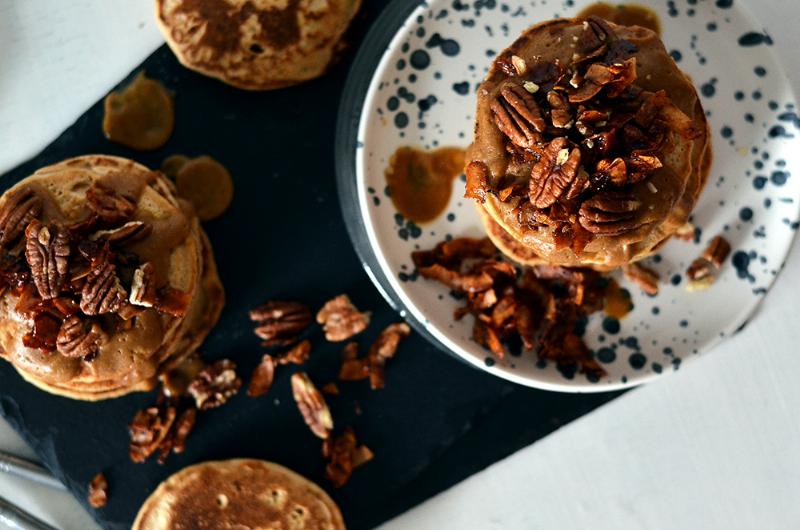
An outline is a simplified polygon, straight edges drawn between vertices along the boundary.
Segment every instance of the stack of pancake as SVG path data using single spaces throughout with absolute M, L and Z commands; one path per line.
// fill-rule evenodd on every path
M 161 174 L 129 160 L 110 156 L 81 156 L 41 169 L 9 190 L 0 199 L 0 355 L 13 364 L 26 380 L 51 393 L 81 400 L 99 400 L 153 387 L 159 374 L 178 364 L 198 347 L 217 320 L 225 299 L 211 248 L 191 206 L 175 195 L 174 185 Z
M 286 468 L 266 461 L 246 459 L 208 462 L 188 467 L 170 477 L 155 490 L 142 506 L 131 529 L 136 530 L 198 529 L 227 528 L 344 530 L 345 526 L 339 508 L 321 488 Z
M 552 20 L 533 26 L 496 58 L 478 92 L 474 140 L 467 154 L 467 196 L 476 199 L 489 236 L 505 254 L 526 265 L 543 263 L 610 269 L 649 256 L 685 223 L 705 183 L 711 159 L 710 141 L 704 111 L 690 79 L 680 71 L 655 32 L 638 26 L 624 27 L 591 16 L 589 20 L 575 19 Z

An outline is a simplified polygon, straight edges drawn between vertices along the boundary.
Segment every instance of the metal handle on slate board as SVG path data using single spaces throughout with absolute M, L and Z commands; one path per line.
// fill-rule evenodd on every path
M 2 497 L 0 497 L 0 522 L 10 528 L 16 530 L 59 530 L 18 507 Z
M 30 480 L 56 489 L 65 489 L 64 485 L 44 468 L 37 464 L 0 450 L 0 472 L 6 473 Z

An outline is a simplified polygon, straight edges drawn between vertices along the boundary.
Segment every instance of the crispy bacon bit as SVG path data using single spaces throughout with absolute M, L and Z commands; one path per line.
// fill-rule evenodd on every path
M 227 359 L 222 359 L 206 367 L 199 372 L 188 388 L 188 392 L 194 399 L 198 409 L 205 410 L 221 406 L 240 389 L 242 382 L 236 374 L 236 364 Z
M 40 349 L 44 351 L 52 351 L 56 349 L 57 343 L 57 339 L 61 323 L 59 319 L 52 315 L 46 312 L 37 313 L 33 318 L 33 326 L 31 331 L 23 336 L 22 340 L 24 345 L 29 348 Z
M 292 364 L 302 365 L 308 360 L 311 350 L 311 342 L 308 340 L 304 340 L 291 348 L 291 349 L 284 354 L 277 357 L 276 360 L 279 365 Z
M 397 323 L 390 325 L 382 331 L 371 347 L 368 354 L 369 364 L 369 374 L 371 389 L 377 389 L 385 387 L 385 376 L 384 371 L 386 362 L 394 356 L 401 340 L 410 334 L 410 329 L 408 325 L 404 323 Z
M 627 278 L 638 286 L 645 293 L 650 296 L 654 296 L 658 294 L 659 289 L 658 284 L 660 278 L 657 272 L 652 269 L 638 263 L 633 263 L 623 267 L 624 274 Z
M 291 376 L 292 393 L 299 410 L 305 422 L 316 436 L 322 439 L 327 439 L 333 428 L 333 420 L 324 398 L 314 385 L 308 376 L 303 372 L 297 372 Z
M 326 339 L 332 342 L 340 342 L 348 339 L 357 334 L 362 332 L 369 325 L 371 314 L 368 312 L 360 312 L 352 303 L 347 295 L 342 294 L 328 301 L 316 315 L 316 321 L 323 326 Z
M 270 301 L 250 311 L 250 319 L 258 324 L 254 331 L 263 341 L 262 346 L 268 348 L 292 345 L 311 322 L 312 317 L 311 312 L 306 306 L 298 302 L 282 301 Z
M 489 179 L 490 173 L 488 167 L 485 163 L 478 161 L 474 161 L 469 163 L 465 170 L 466 182 L 465 197 L 473 199 L 477 201 L 481 204 L 485 202 L 486 194 L 489 189 Z
M 97 473 L 90 482 L 88 490 L 88 501 L 91 506 L 96 509 L 102 508 L 107 505 L 109 485 L 106 478 L 103 473 Z
M 269 354 L 264 354 L 260 363 L 253 372 L 247 394 L 251 397 L 258 397 L 264 395 L 268 392 L 272 385 L 274 377 L 275 365 L 275 359 Z
M 157 311 L 171 315 L 178 318 L 183 317 L 188 309 L 189 303 L 191 299 L 189 292 L 178 290 L 168 285 L 161 288 L 157 291 L 156 301 L 154 307 Z
M 329 438 L 324 441 L 322 449 L 323 457 L 328 461 L 325 472 L 327 477 L 336 488 L 341 487 L 348 481 L 354 469 L 368 462 L 374 458 L 372 451 L 365 445 L 358 445 L 354 431 L 348 426 L 341 434 L 333 438 Z

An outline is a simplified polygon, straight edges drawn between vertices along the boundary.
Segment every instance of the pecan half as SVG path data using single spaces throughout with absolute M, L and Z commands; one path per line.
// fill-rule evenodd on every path
M 530 185 L 530 202 L 539 209 L 546 208 L 557 202 L 562 195 L 570 186 L 578 174 L 581 156 L 579 148 L 571 148 L 567 138 L 559 137 L 551 141 L 545 149 L 541 159 L 532 167 Z
M 486 194 L 489 189 L 488 179 L 490 174 L 488 166 L 484 162 L 478 161 L 472 161 L 467 166 L 465 170 L 466 181 L 465 194 L 465 198 L 470 198 L 476 200 L 481 204 L 485 202 Z
M 711 263 L 715 268 L 720 268 L 731 251 L 731 245 L 721 236 L 717 234 L 709 243 L 702 255 L 702 257 Z
M 657 295 L 659 290 L 658 284 L 660 277 L 656 271 L 638 263 L 632 263 L 623 267 L 623 271 L 626 277 L 638 286 L 642 291 L 648 295 L 653 296 Z
M 326 303 L 316 316 L 316 321 L 323 326 L 326 339 L 333 342 L 341 342 L 363 331 L 368 326 L 371 316 L 370 312 L 361 312 L 353 305 L 348 296 L 343 294 L 336 297 Z
M 370 385 L 372 389 L 384 388 L 385 384 L 385 377 L 384 373 L 385 363 L 394 356 L 401 340 L 410 335 L 410 329 L 408 325 L 404 323 L 396 323 L 390 325 L 381 332 L 371 347 L 368 354 Z
M 369 377 L 370 364 L 368 358 L 358 358 L 358 344 L 355 342 L 351 342 L 346 345 L 342 351 L 342 362 L 338 376 L 339 379 L 345 381 L 355 381 L 364 379 Z
M 157 301 L 157 294 L 155 273 L 155 269 L 151 262 L 146 262 L 139 267 L 134 271 L 129 299 L 130 304 L 145 307 L 153 307 Z
M 554 127 L 559 128 L 568 128 L 572 127 L 574 120 L 569 103 L 565 97 L 554 90 L 552 90 L 547 93 L 547 101 L 551 108 L 550 115 L 551 121 Z
M 93 264 L 85 280 L 81 293 L 80 308 L 86 315 L 97 315 L 117 312 L 127 298 L 127 294 L 121 285 L 115 271 L 115 265 L 106 259 L 102 259 Z
M 86 199 L 89 206 L 102 220 L 108 223 L 116 223 L 127 220 L 132 216 L 136 209 L 136 202 L 134 199 L 118 194 L 115 190 L 96 180 L 89 188 L 86 193 Z
M 196 422 L 197 408 L 191 407 L 184 410 L 177 419 L 172 430 L 172 451 L 177 454 L 184 452 L 186 445 L 186 441 Z
M 271 387 L 274 379 L 275 361 L 273 357 L 269 354 L 264 354 L 259 364 L 255 369 L 251 377 L 251 381 L 247 391 L 248 396 L 253 397 L 258 397 L 267 393 Z
M 301 365 L 308 360 L 311 350 L 311 342 L 308 340 L 304 340 L 294 346 L 285 353 L 279 356 L 275 359 L 278 365 L 294 364 Z
M 250 311 L 250 319 L 258 324 L 254 331 L 264 341 L 262 345 L 268 348 L 288 345 L 294 343 L 298 337 L 308 326 L 311 322 L 312 316 L 310 310 L 304 305 L 298 302 L 276 301 L 270 301 Z
M 0 210 L 0 248 L 5 247 L 15 242 L 25 231 L 29 224 L 41 214 L 43 204 L 42 199 L 29 188 L 21 188 L 9 193 Z
M 333 420 L 329 409 L 322 394 L 319 392 L 305 372 L 296 372 L 291 378 L 292 393 L 302 417 L 313 433 L 321 439 L 327 439 L 333 428 Z
M 189 386 L 187 390 L 190 396 L 194 398 L 198 410 L 205 410 L 221 406 L 240 389 L 242 382 L 236 374 L 236 364 L 226 358 L 215 362 L 201 370 Z
M 583 202 L 579 211 L 579 223 L 587 230 L 597 235 L 613 236 L 627 232 L 637 228 L 636 217 L 641 204 L 633 195 L 621 192 L 603 192 Z
M 135 463 L 143 462 L 158 449 L 162 442 L 166 439 L 177 416 L 177 409 L 172 405 L 161 403 L 156 406 L 150 407 L 138 412 L 129 426 L 130 443 L 129 448 L 129 457 Z
M 56 341 L 56 349 L 62 355 L 68 357 L 74 357 L 91 358 L 97 353 L 103 334 L 98 324 L 90 321 L 81 319 L 78 315 L 72 315 L 64 320 L 61 325 Z
M 70 247 L 68 233 L 54 226 L 49 227 L 42 224 L 37 220 L 33 220 L 25 230 L 26 240 L 25 256 L 30 267 L 34 282 L 42 299 L 47 300 L 57 297 L 60 293 L 64 285 L 69 266 Z
M 694 282 L 700 282 L 707 279 L 707 284 L 696 283 L 695 287 L 705 288 L 709 286 L 714 279 L 714 274 L 718 272 L 731 250 L 730 244 L 722 236 L 718 235 L 712 239 L 704 250 L 700 257 L 696 258 L 689 266 L 686 273 L 688 278 Z
M 103 507 L 107 504 L 109 487 L 108 482 L 103 473 L 97 473 L 90 482 L 88 490 L 88 503 L 94 508 L 98 509 Z
M 365 445 L 358 445 L 354 431 L 348 426 L 341 434 L 333 438 L 326 439 L 322 447 L 323 457 L 328 461 L 325 471 L 326 477 L 330 480 L 334 487 L 341 487 L 348 481 L 354 469 L 366 463 L 374 458 L 373 452 Z
M 546 130 L 546 125 L 539 108 L 532 95 L 520 85 L 514 84 L 508 84 L 500 90 L 500 97 L 491 102 L 490 107 L 493 112 L 496 125 L 514 144 L 524 148 L 530 148 L 542 138 L 540 134 Z
M 616 186 L 622 186 L 626 184 L 628 180 L 627 167 L 625 161 L 621 158 L 618 157 L 611 160 L 607 159 L 600 160 L 596 166 L 596 178 L 604 179 Z
M 152 233 L 152 225 L 141 221 L 130 221 L 119 227 L 108 230 L 99 230 L 88 237 L 93 241 L 106 241 L 113 245 L 120 246 L 130 244 L 145 238 Z

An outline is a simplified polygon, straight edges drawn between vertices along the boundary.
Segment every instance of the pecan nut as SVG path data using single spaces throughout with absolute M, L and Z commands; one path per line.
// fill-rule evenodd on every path
M 365 445 L 358 445 L 355 434 L 351 428 L 347 427 L 341 434 L 331 439 L 326 439 L 323 445 L 323 457 L 328 461 L 325 471 L 326 477 L 330 480 L 334 487 L 341 487 L 348 481 L 354 469 L 366 463 L 374 458 L 372 451 Z
M 547 101 L 551 108 L 550 115 L 551 121 L 554 127 L 567 129 L 572 127 L 574 121 L 569 104 L 566 98 L 554 90 L 552 90 L 547 93 Z
M 86 315 L 97 315 L 117 312 L 127 298 L 127 294 L 121 285 L 115 271 L 116 266 L 107 259 L 101 258 L 98 262 L 94 263 L 87 276 L 81 292 L 80 308 Z
M 363 331 L 368 326 L 371 316 L 370 312 L 360 312 L 353 304 L 347 295 L 343 294 L 328 301 L 316 315 L 316 321 L 323 326 L 326 339 L 332 342 L 341 342 Z
M 221 406 L 230 398 L 238 392 L 242 383 L 241 379 L 236 375 L 236 364 L 226 358 L 212 364 L 201 370 L 187 388 L 188 394 L 194 398 L 196 406 L 200 411 Z
M 177 410 L 174 406 L 167 404 L 161 404 L 140 411 L 136 414 L 132 422 L 129 426 L 130 443 L 129 448 L 129 457 L 135 463 L 143 462 L 158 449 L 167 437 L 177 417 Z
M 404 323 L 398 323 L 390 325 L 382 331 L 371 347 L 368 354 L 370 385 L 373 390 L 385 387 L 385 377 L 384 373 L 385 363 L 394 356 L 401 340 L 410 335 L 410 329 L 408 325 Z
M 304 364 L 309 358 L 311 350 L 311 342 L 308 340 L 304 340 L 294 346 L 285 353 L 279 356 L 275 359 L 278 365 L 294 364 L 299 365 Z
M 524 148 L 530 148 L 542 138 L 540 134 L 546 130 L 546 124 L 539 108 L 532 95 L 522 86 L 515 84 L 509 84 L 501 89 L 500 96 L 491 102 L 490 107 L 493 112 L 496 125 L 514 144 Z
M 311 322 L 312 316 L 310 310 L 304 305 L 298 302 L 276 301 L 270 301 L 250 311 L 250 319 L 258 324 L 254 331 L 264 341 L 262 345 L 267 348 L 292 344 Z
M 307 375 L 303 372 L 296 372 L 291 378 L 292 393 L 302 417 L 313 433 L 321 439 L 327 439 L 333 428 L 333 420 L 330 411 L 324 398 Z
M 250 384 L 247 391 L 248 396 L 253 397 L 258 397 L 267 393 L 271 387 L 274 379 L 275 361 L 273 357 L 269 354 L 265 354 L 259 364 L 252 373 Z
M 105 230 L 99 230 L 88 237 L 93 241 L 106 241 L 113 245 L 121 246 L 133 243 L 141 240 L 152 234 L 152 225 L 141 221 L 129 221 L 121 226 L 113 229 Z
M 136 201 L 129 197 L 121 195 L 111 188 L 99 181 L 94 181 L 86 193 L 86 199 L 89 206 L 102 220 L 108 223 L 116 223 L 124 221 L 130 218 L 134 213 L 136 209 Z
M 129 299 L 130 304 L 145 307 L 153 307 L 157 302 L 157 294 L 155 273 L 155 269 L 151 262 L 146 262 L 134 271 Z
M 546 208 L 557 202 L 569 188 L 578 175 L 581 157 L 580 150 L 576 148 L 571 148 L 567 139 L 563 137 L 558 137 L 551 141 L 545 149 L 539 162 L 534 165 L 531 171 L 530 188 L 530 202 L 537 208 Z
M 94 508 L 98 509 L 103 507 L 107 504 L 108 498 L 108 491 L 109 487 L 108 482 L 103 473 L 97 473 L 90 482 L 88 492 L 88 503 Z
M 702 257 L 711 263 L 715 268 L 720 268 L 731 251 L 731 244 L 721 236 L 717 234 L 709 243 L 702 255 Z
M 650 296 L 654 296 L 658 294 L 659 290 L 658 284 L 660 277 L 656 271 L 638 263 L 633 263 L 623 267 L 623 271 L 626 277 L 634 283 L 646 294 Z
M 465 170 L 466 181 L 465 194 L 465 198 L 469 198 L 477 200 L 481 204 L 485 202 L 487 190 L 489 192 L 489 178 L 490 172 L 488 167 L 484 162 L 478 161 L 472 161 L 467 166 Z
M 597 235 L 612 236 L 628 232 L 638 227 L 637 214 L 641 204 L 633 195 L 621 192 L 604 192 L 584 201 L 579 211 L 579 223 L 587 230 Z
M 91 358 L 97 353 L 103 334 L 98 324 L 89 321 L 85 321 L 77 315 L 72 315 L 64 320 L 60 328 L 56 341 L 56 349 L 62 355 L 68 357 L 74 357 Z
M 28 188 L 22 188 L 9 193 L 4 203 L 0 209 L 0 248 L 4 247 L 13 243 L 24 233 L 29 224 L 41 214 L 43 204 L 41 198 Z
M 25 256 L 30 267 L 34 282 L 41 297 L 45 300 L 53 299 L 59 295 L 64 285 L 69 266 L 70 246 L 69 237 L 66 232 L 55 227 L 49 227 L 41 224 L 38 220 L 33 220 L 26 230 L 26 243 Z

